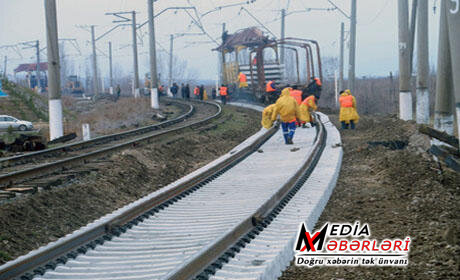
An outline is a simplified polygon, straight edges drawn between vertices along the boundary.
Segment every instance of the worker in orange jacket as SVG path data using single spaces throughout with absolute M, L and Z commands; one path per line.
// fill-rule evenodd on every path
M 193 94 L 194 93 L 196 99 L 199 99 L 200 91 L 199 87 L 197 86 L 195 86 L 194 90 Z
M 238 76 L 239 88 L 243 88 L 248 87 L 247 78 L 247 77 L 244 73 L 240 72 Z
M 228 93 L 228 89 L 223 83 L 220 88 L 219 93 L 221 97 L 221 101 L 225 106 L 227 99 Z
M 340 92 L 339 102 L 340 104 L 339 122 L 340 120 L 342 127 L 342 129 L 348 129 L 349 125 L 351 126 L 351 129 L 355 129 L 355 125 L 359 120 L 359 116 L 357 112 L 356 104 L 356 100 L 354 96 L 353 97 L 349 89 Z
M 305 123 L 309 122 L 313 128 L 315 125 L 314 119 L 312 114 L 311 113 L 316 111 L 317 109 L 317 105 L 316 103 L 319 98 L 312 94 L 303 100 L 302 104 L 300 106 L 300 110 L 304 116 L 305 122 L 302 127 L 305 128 Z

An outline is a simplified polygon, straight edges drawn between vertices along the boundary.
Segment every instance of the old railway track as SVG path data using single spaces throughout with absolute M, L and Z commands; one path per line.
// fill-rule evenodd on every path
M 167 100 L 182 107 L 183 113 L 176 118 L 159 123 L 119 133 L 97 137 L 87 141 L 82 141 L 36 152 L 7 158 L 0 160 L 0 198 L 13 198 L 19 193 L 32 193 L 42 189 L 47 189 L 57 185 L 61 186 L 81 176 L 97 169 L 98 164 L 107 161 L 103 158 L 114 152 L 146 142 L 148 143 L 158 137 L 176 132 L 189 127 L 201 126 L 216 118 L 220 117 L 222 111 L 220 105 L 209 102 L 195 102 L 189 103 L 173 100 Z
M 316 129 L 302 130 L 305 139 L 293 153 L 283 144 L 277 127 L 257 133 L 222 157 L 171 184 L 132 203 L 60 239 L 0 267 L 0 279 L 202 279 L 224 279 L 250 277 L 252 269 L 240 271 L 230 265 L 230 272 L 223 270 L 224 276 L 217 276 L 219 271 L 227 266 L 244 247 L 250 247 L 252 241 L 263 235 L 278 218 L 283 215 L 283 208 L 290 208 L 289 200 L 297 200 L 296 193 L 302 191 L 310 175 L 315 176 L 317 162 L 338 162 L 341 157 L 341 151 L 331 158 L 331 149 L 338 147 L 336 143 L 327 140 L 331 125 L 318 121 Z M 282 163 L 283 169 L 269 161 L 280 156 L 290 157 L 288 161 Z M 335 166 L 332 178 L 336 178 L 340 166 Z M 321 205 L 328 195 L 321 195 Z M 338 133 L 331 132 L 336 142 Z M 321 158 L 325 149 L 327 159 Z M 261 251 L 269 248 L 264 245 Z

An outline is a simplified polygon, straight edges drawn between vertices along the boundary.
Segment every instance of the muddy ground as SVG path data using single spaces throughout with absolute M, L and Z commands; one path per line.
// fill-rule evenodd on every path
M 415 131 L 415 124 L 401 121 L 393 117 L 365 117 L 360 121 L 355 131 L 341 131 L 344 153 L 342 167 L 337 185 L 329 201 L 316 226 L 316 231 L 326 222 L 343 222 L 352 223 L 359 220 L 363 223 L 368 223 L 371 229 L 372 238 L 380 240 L 387 238 L 404 238 L 409 235 L 412 240 L 408 266 L 403 268 L 389 267 L 318 267 L 310 268 L 291 266 L 282 275 L 281 280 L 302 279 L 460 279 L 460 174 L 438 164 L 424 151 L 428 146 L 427 139 Z M 409 141 L 409 146 L 399 150 L 392 150 L 388 147 L 368 145 L 368 141 L 388 141 L 391 140 Z M 336 114 L 332 119 L 338 126 Z
M 260 113 L 245 109 L 226 106 L 222 117 L 203 128 L 189 129 L 176 135 L 159 139 L 153 144 L 141 146 L 135 149 L 129 149 L 109 157 L 106 161 L 97 163 L 99 171 L 93 172 L 68 186 L 54 188 L 48 191 L 42 191 L 5 204 L 0 205 L 0 264 L 15 258 L 61 237 L 100 217 L 168 184 L 215 159 L 229 150 L 260 129 Z

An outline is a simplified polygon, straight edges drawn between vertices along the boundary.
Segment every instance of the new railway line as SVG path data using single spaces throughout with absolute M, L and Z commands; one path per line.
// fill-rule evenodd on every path
M 292 258 L 292 239 L 300 221 L 306 221 L 309 227 L 313 226 L 326 203 L 336 181 L 340 167 L 342 153 L 339 133 L 325 115 L 320 115 L 317 128 L 299 130 L 295 147 L 284 145 L 278 126 L 268 130 L 263 129 L 218 159 L 169 185 L 134 202 L 60 239 L 0 267 L 0 279 L 210 279 L 255 278 L 274 279 Z M 272 162 L 277 158 L 285 158 L 283 162 Z
M 0 160 L 0 196 L 4 198 L 15 197 L 18 193 L 35 192 L 39 189 L 47 189 L 57 185 L 62 185 L 82 175 L 97 169 L 98 163 L 107 161 L 103 159 L 114 152 L 146 142 L 150 142 L 159 137 L 179 132 L 185 128 L 202 126 L 221 116 L 222 110 L 219 104 L 208 102 L 194 102 L 190 103 L 174 100 L 168 100 L 168 102 L 176 104 L 182 109 L 181 115 L 173 119 L 156 124 L 143 127 L 119 133 L 97 137 L 87 141 L 81 141 L 40 151 L 7 158 Z

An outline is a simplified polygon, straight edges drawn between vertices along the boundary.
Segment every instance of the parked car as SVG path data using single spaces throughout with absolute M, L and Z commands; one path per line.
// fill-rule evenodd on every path
M 6 115 L 0 115 L 0 129 L 3 130 L 7 130 L 10 126 L 14 129 L 22 131 L 31 130 L 33 129 L 33 125 L 31 122 L 27 121 L 19 120 L 13 117 Z

